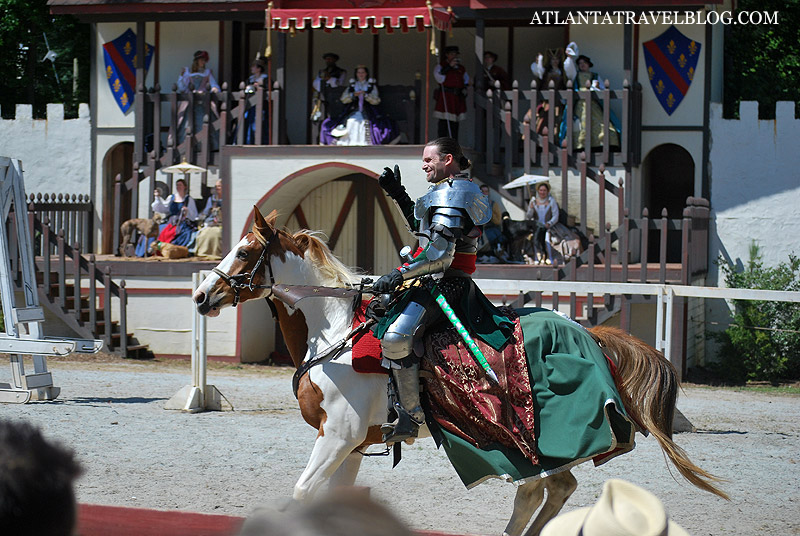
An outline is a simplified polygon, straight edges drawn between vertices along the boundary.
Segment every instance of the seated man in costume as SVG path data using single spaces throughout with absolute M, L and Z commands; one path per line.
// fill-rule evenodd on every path
M 382 353 L 393 374 L 397 389 L 393 407 L 397 413 L 397 420 L 382 426 L 383 442 L 399 442 L 417 435 L 418 428 L 425 420 L 419 394 L 419 360 L 422 355 L 421 336 L 426 329 L 444 318 L 433 295 L 444 297 L 471 333 L 498 350 L 506 344 L 513 330 L 513 324 L 495 308 L 474 284 L 470 276 L 475 270 L 477 243 L 481 233 L 481 226 L 491 219 L 489 201 L 463 171 L 471 165 L 454 138 L 442 137 L 430 142 L 424 147 L 422 168 L 430 185 L 428 193 L 413 203 L 401 183 L 399 167 L 385 169 L 379 180 L 381 186 L 398 204 L 412 229 L 418 230 L 420 246 L 410 262 L 379 278 L 372 287 L 376 293 L 388 293 L 399 287 L 404 281 L 428 275 L 435 277 L 435 287 L 414 286 L 408 290 L 375 327 L 375 334 L 381 341 Z M 473 311 L 471 315 L 464 315 L 465 310 Z

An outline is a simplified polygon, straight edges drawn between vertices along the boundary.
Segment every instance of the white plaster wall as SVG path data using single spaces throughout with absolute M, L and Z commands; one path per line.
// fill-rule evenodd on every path
M 709 243 L 709 259 L 713 260 L 721 255 L 730 262 L 746 264 L 751 240 L 755 240 L 761 247 L 764 263 L 770 267 L 787 260 L 790 252 L 800 256 L 800 204 L 800 153 L 797 149 L 800 138 L 800 120 L 794 118 L 794 102 L 777 102 L 776 120 L 758 120 L 758 102 L 741 102 L 739 120 L 722 119 L 722 104 L 711 104 L 711 125 L 712 139 L 710 155 L 711 179 L 712 230 Z M 710 282 L 717 283 L 717 266 L 711 265 L 709 275 Z
M 752 240 L 760 246 L 764 264 L 769 267 L 787 261 L 790 254 L 800 255 L 800 204 L 800 153 L 797 149 L 800 138 L 800 121 L 794 117 L 794 102 L 778 102 L 776 108 L 776 120 L 758 120 L 758 102 L 741 102 L 739 120 L 722 119 L 722 104 L 712 103 L 710 122 L 712 138 L 710 156 L 711 178 L 711 226 L 709 234 L 709 262 L 708 285 L 726 286 L 715 262 L 719 257 L 739 267 L 746 266 L 749 259 L 749 248 Z M 706 299 L 705 311 L 709 329 L 721 330 L 729 323 L 731 309 L 724 300 Z M 710 345 L 706 350 L 705 360 L 715 361 L 714 348 Z
M 91 125 L 89 107 L 85 104 L 79 105 L 79 117 L 75 119 L 64 119 L 63 104 L 47 104 L 47 119 L 32 120 L 32 105 L 21 104 L 16 106 L 16 118 L 12 120 L 0 119 L 0 155 L 22 160 L 26 193 L 43 193 L 90 194 L 91 184 Z

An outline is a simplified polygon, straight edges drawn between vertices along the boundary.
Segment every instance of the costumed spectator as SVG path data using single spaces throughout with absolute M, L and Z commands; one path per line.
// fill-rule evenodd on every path
M 434 70 L 434 77 L 439 86 L 434 93 L 436 104 L 433 116 L 438 119 L 438 136 L 443 137 L 451 137 L 458 140 L 459 123 L 466 118 L 466 87 L 469 82 L 469 77 L 464 66 L 460 62 L 459 56 L 460 52 L 458 46 L 447 46 L 444 50 L 444 56 Z
M 478 251 L 479 255 L 484 254 L 478 258 L 478 262 L 504 262 L 508 260 L 503 249 L 505 238 L 502 232 L 502 211 L 499 203 L 492 199 L 489 187 L 486 185 L 481 185 L 480 190 L 489 199 L 492 215 L 491 220 L 483 225 L 483 233 L 479 241 Z
M 430 185 L 428 192 L 414 203 L 401 183 L 399 167 L 395 166 L 393 171 L 386 167 L 378 183 L 399 206 L 412 230 L 419 231 L 419 247 L 409 262 L 380 277 L 373 285 L 373 291 L 379 294 L 392 292 L 406 281 L 430 274 L 442 274 L 441 278 L 429 281 L 451 306 L 473 336 L 479 338 L 498 351 L 511 337 L 513 324 L 486 298 L 470 277 L 476 268 L 477 241 L 481 234 L 481 226 L 489 221 L 485 197 L 465 172 L 471 164 L 454 138 L 438 138 L 426 144 L 423 153 L 422 168 Z M 384 363 L 391 371 L 397 388 L 390 398 L 398 419 L 381 426 L 384 442 L 398 442 L 416 436 L 425 418 L 420 402 L 419 383 L 419 356 L 414 349 L 421 347 L 421 337 L 426 327 L 443 320 L 444 317 L 424 279 L 421 286 L 412 286 L 403 297 L 391 307 L 374 328 L 375 336 L 380 340 Z
M 199 50 L 194 53 L 193 61 L 190 67 L 184 67 L 177 81 L 177 90 L 181 93 L 193 92 L 195 96 L 193 115 L 193 134 L 198 132 L 203 128 L 204 111 L 203 98 L 198 98 L 208 92 L 215 93 L 221 90 L 215 79 L 211 70 L 207 65 L 210 56 L 207 51 Z M 185 138 L 187 115 L 188 101 L 180 100 L 178 108 L 178 142 L 182 143 Z M 212 100 L 210 104 L 210 110 L 213 117 L 209 117 L 209 125 L 217 114 L 216 103 Z M 211 142 L 212 150 L 217 148 L 218 144 L 215 136 L 211 136 Z
M 508 73 L 497 64 L 498 55 L 491 51 L 485 51 L 483 58 L 483 90 L 490 89 L 495 89 L 495 82 L 499 81 L 502 90 L 511 90 L 511 81 Z
M 220 259 L 222 256 L 222 216 L 221 212 L 223 204 L 222 195 L 222 180 L 218 179 L 215 185 L 214 193 L 209 198 L 203 211 L 201 212 L 202 226 L 198 231 L 196 239 L 196 248 L 195 255 L 199 257 L 203 257 L 211 259 Z
M 545 97 L 552 83 L 553 89 L 557 91 L 566 89 L 566 79 L 563 68 L 564 54 L 563 49 L 548 49 L 545 56 L 538 54 L 536 62 L 531 64 L 531 69 L 534 75 L 538 80 L 538 87 Z M 541 135 L 547 125 L 547 120 L 550 103 L 545 100 L 538 105 L 536 112 L 535 132 Z M 554 128 L 558 128 L 561 121 L 561 116 L 563 109 L 561 97 L 556 93 L 554 107 Z
M 609 479 L 604 484 L 602 494 L 594 505 L 577 509 L 560 515 L 548 522 L 541 531 L 541 536 L 582 536 L 604 535 L 627 536 L 689 536 L 689 533 L 669 518 L 662 502 L 652 493 L 629 482 L 619 479 Z
M 187 185 L 184 179 L 178 179 L 175 183 L 175 191 L 165 199 L 161 198 L 160 192 L 157 188 L 154 193 L 154 200 L 151 206 L 154 212 L 158 212 L 167 215 L 168 223 L 161 231 L 158 237 L 158 242 L 175 244 L 181 246 L 190 247 L 193 243 L 197 227 L 196 222 L 198 215 L 195 200 L 188 194 Z
M 578 46 L 574 41 L 567 46 L 566 53 L 567 57 L 564 62 L 564 71 L 567 79 L 573 81 L 573 87 L 577 93 L 572 118 L 564 117 L 559 132 L 559 143 L 566 137 L 566 121 L 570 119 L 574 121 L 573 148 L 578 151 L 586 149 L 586 102 L 579 97 L 578 90 L 585 90 L 588 84 L 592 92 L 605 90 L 605 84 L 596 72 L 591 71 L 593 64 L 588 56 L 579 54 Z M 591 102 L 588 113 L 591 113 L 591 132 L 589 142 L 589 149 L 603 147 L 605 126 L 603 122 L 604 116 L 602 104 L 596 94 L 591 93 Z M 611 125 L 608 127 L 610 147 L 619 147 L 621 127 L 617 118 L 613 111 L 609 111 Z
M 558 222 L 559 214 L 559 208 L 555 199 L 550 193 L 551 188 L 548 181 L 536 183 L 536 194 L 530 201 L 526 214 L 526 219 L 536 221 L 539 223 L 534 234 L 534 243 L 539 247 L 538 252 L 547 252 L 547 257 L 551 265 L 555 263 L 552 247 L 549 242 L 549 233 L 551 228 Z
M 245 94 L 249 96 L 257 92 L 257 90 L 260 86 L 265 91 L 269 90 L 268 78 L 266 62 L 263 59 L 259 58 L 251 63 L 250 72 L 245 89 Z M 255 106 L 251 106 L 245 111 L 244 118 L 245 131 L 243 144 L 256 144 L 256 110 Z M 266 104 L 262 110 L 262 143 L 268 143 L 268 121 L 267 123 L 268 113 Z M 234 141 L 236 138 L 235 126 L 232 135 Z
M 70 536 L 74 534 L 77 517 L 77 506 L 74 491 L 74 482 L 80 475 L 82 470 L 73 453 L 59 444 L 45 439 L 37 428 L 23 421 L 0 420 L 0 526 L 5 534 L 17 536 Z
M 329 117 L 338 117 L 341 113 L 341 107 L 339 99 L 342 89 L 346 83 L 346 70 L 341 68 L 337 64 L 339 57 L 336 53 L 328 52 L 322 56 L 326 64 L 324 68 L 319 70 L 317 77 L 313 80 L 312 85 L 314 92 L 313 100 L 314 104 L 311 116 L 311 121 L 321 121 Z M 326 108 L 326 118 L 322 114 L 322 105 L 324 104 Z
M 327 145 L 378 145 L 390 143 L 397 137 L 397 127 L 389 118 L 380 113 L 378 106 L 381 100 L 379 94 L 376 80 L 369 77 L 369 71 L 365 65 L 358 65 L 355 70 L 356 79 L 351 79 L 350 84 L 341 95 L 340 101 L 347 105 L 343 115 L 337 118 L 328 118 L 323 121 L 320 137 L 320 143 Z

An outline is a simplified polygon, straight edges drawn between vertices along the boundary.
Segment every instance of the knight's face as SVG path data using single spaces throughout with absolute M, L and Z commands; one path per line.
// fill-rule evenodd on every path
M 423 161 L 422 168 L 426 175 L 426 181 L 430 183 L 435 183 L 447 177 L 446 170 L 447 165 L 446 160 L 451 155 L 447 155 L 443 158 L 439 155 L 439 151 L 438 147 L 432 146 L 425 146 L 423 153 Z

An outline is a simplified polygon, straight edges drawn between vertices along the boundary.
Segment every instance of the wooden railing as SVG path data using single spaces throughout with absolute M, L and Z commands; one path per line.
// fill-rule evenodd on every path
M 628 166 L 638 164 L 641 129 L 641 88 L 639 83 L 632 87 L 626 80 L 622 89 L 609 89 L 607 80 L 605 90 L 591 90 L 588 86 L 574 91 L 569 81 L 566 90 L 556 90 L 552 85 L 548 88 L 539 88 L 535 79 L 528 90 L 520 90 L 515 80 L 511 90 L 501 90 L 498 82 L 494 89 L 469 91 L 469 97 L 476 109 L 475 144 L 488 173 L 502 176 L 504 181 L 511 180 L 513 167 L 522 168 L 526 174 L 539 167 L 545 175 L 552 166 L 563 169 L 579 167 L 581 153 L 589 166 Z M 579 99 L 587 103 L 593 98 L 601 104 L 603 111 L 603 145 L 577 152 L 572 140 L 576 134 L 572 120 L 564 121 L 566 129 L 562 136 L 563 142 L 559 143 L 558 138 L 562 117 L 572 118 Z M 553 103 L 561 101 L 562 116 L 556 114 L 556 106 L 547 106 L 545 126 L 540 137 L 535 128 L 538 107 L 542 102 Z M 611 114 L 614 107 L 619 107 L 621 128 L 618 147 L 610 142 Z M 586 145 L 590 145 L 592 126 L 591 106 L 585 106 Z
M 88 195 L 78 194 L 53 194 L 31 193 L 28 197 L 29 202 L 28 209 L 29 214 L 35 214 L 38 219 L 48 218 L 51 230 L 56 233 L 63 230 L 67 243 L 81 243 L 80 253 L 93 252 L 93 205 Z M 34 254 L 41 254 L 42 248 L 42 240 L 34 240 Z
M 107 349 L 128 357 L 127 316 L 127 293 L 124 280 L 117 284 L 112 280 L 110 267 L 102 271 L 97 267 L 94 254 L 81 255 L 82 246 L 79 241 L 69 242 L 64 228 L 56 230 L 52 227 L 49 214 L 40 217 L 32 202 L 28 211 L 28 222 L 32 240 L 38 250 L 35 266 L 41 291 L 40 296 L 65 323 L 83 336 L 89 338 L 102 337 Z M 10 266 L 13 279 L 18 286 L 21 280 L 18 249 L 15 238 L 10 245 Z M 115 330 L 111 312 L 113 299 L 117 299 L 118 318 L 119 329 Z M 17 237 L 13 218 L 9 218 L 8 237 Z M 88 284 L 88 291 L 84 296 L 82 285 L 85 280 Z M 102 283 L 102 290 L 98 292 L 97 282 Z

